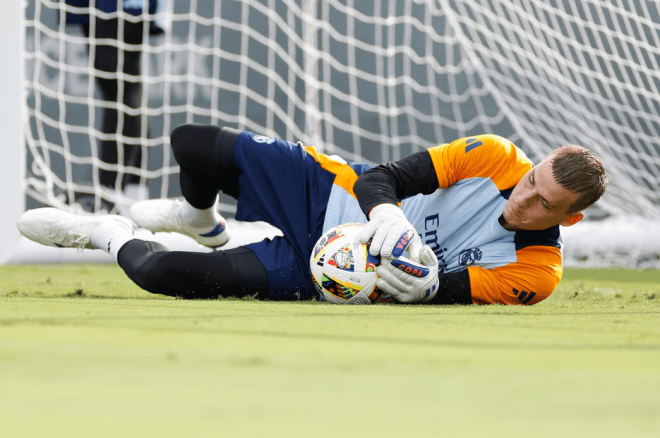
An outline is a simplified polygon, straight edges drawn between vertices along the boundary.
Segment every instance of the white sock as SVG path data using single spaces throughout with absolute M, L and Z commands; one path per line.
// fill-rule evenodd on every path
M 109 224 L 100 224 L 93 228 L 90 234 L 90 243 L 96 247 L 108 253 L 116 260 L 120 249 L 129 241 L 135 239 L 132 231 L 121 225 Z
M 180 218 L 189 225 L 198 228 L 213 228 L 224 218 L 215 210 L 218 200 L 216 197 L 216 200 L 212 206 L 206 209 L 197 209 L 184 200 L 184 201 L 179 211 Z

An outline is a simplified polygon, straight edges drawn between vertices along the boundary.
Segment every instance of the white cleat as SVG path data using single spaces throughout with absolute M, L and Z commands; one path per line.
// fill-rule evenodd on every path
M 215 226 L 203 228 L 194 227 L 184 222 L 181 218 L 179 212 L 183 203 L 177 200 L 169 199 L 159 199 L 139 202 L 135 203 L 130 210 L 130 217 L 138 226 L 152 232 L 175 232 L 186 235 L 192 238 L 202 245 L 213 248 L 219 247 L 225 244 L 229 239 L 230 235 L 227 229 L 224 218 L 220 216 L 220 220 Z
M 125 217 L 130 217 L 130 209 L 135 203 L 149 199 L 149 193 L 148 189 L 145 185 L 131 184 L 127 184 L 122 191 L 112 191 L 116 199 L 115 204 L 118 214 Z
M 133 229 L 130 220 L 116 215 L 96 216 L 83 216 L 70 213 L 54 208 L 39 208 L 27 211 L 21 215 L 17 221 L 17 226 L 20 233 L 27 238 L 33 241 L 47 246 L 86 249 L 98 249 L 90 243 L 90 236 L 93 229 L 97 226 L 103 224 L 119 225 L 126 228 L 132 235 Z

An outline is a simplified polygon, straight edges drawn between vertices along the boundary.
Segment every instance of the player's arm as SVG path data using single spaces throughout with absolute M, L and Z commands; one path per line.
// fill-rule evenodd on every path
M 552 294 L 562 277 L 562 263 L 560 250 L 554 247 L 540 246 L 531 246 L 517 251 L 518 262 L 490 270 L 479 267 L 468 267 L 471 290 L 471 296 L 473 304 L 516 304 L 530 305 L 538 303 Z
M 438 278 L 437 273 L 437 257 L 435 266 L 421 266 L 417 263 L 402 258 L 393 261 L 385 260 L 378 269 L 379 280 L 377 284 L 379 289 L 392 295 L 398 301 L 402 303 L 449 304 L 472 304 L 470 278 L 467 270 L 454 273 L 447 273 Z M 430 250 L 430 256 L 435 258 L 435 254 Z M 435 273 L 434 278 L 429 274 Z M 429 272 L 424 272 L 427 267 Z
M 427 304 L 436 304 L 443 305 L 456 304 L 465 305 L 473 303 L 471 293 L 470 277 L 467 270 L 463 270 L 463 271 L 451 273 L 446 273 L 439 278 L 439 289 L 437 295 Z
M 411 259 L 418 261 L 422 245 L 421 240 L 417 232 L 398 205 L 398 199 L 421 193 L 432 193 L 438 188 L 431 156 L 425 151 L 407 157 L 402 160 L 381 165 L 366 172 L 358 178 L 353 189 L 361 208 L 369 220 L 360 233 L 359 239 L 363 244 L 371 239 L 370 253 L 375 256 L 381 255 L 396 258 L 400 257 L 407 246 Z
M 378 271 L 380 277 L 379 288 L 393 295 L 398 301 L 407 303 L 416 302 L 424 302 L 430 304 L 472 304 L 468 271 L 446 274 L 438 278 L 438 259 L 427 246 L 420 250 L 419 262 L 403 258 L 391 261 L 384 259 Z M 370 211 L 375 206 L 386 203 L 396 206 L 397 200 L 419 194 L 431 194 L 439 188 L 437 173 L 428 150 L 412 155 L 396 162 L 391 162 L 377 167 L 365 173 L 354 189 L 363 211 Z
M 367 217 L 372 209 L 378 205 L 383 204 L 397 205 L 399 199 L 420 194 L 430 194 L 438 189 L 438 180 L 432 159 L 428 151 L 421 151 L 396 162 L 392 161 L 375 167 L 364 173 L 359 177 L 354 186 L 354 192 L 361 208 Z
M 362 209 L 371 221 L 364 228 L 360 238 L 364 243 L 373 235 L 378 245 L 372 254 L 377 255 L 382 241 L 389 241 L 391 245 L 400 239 L 401 228 L 411 229 L 417 239 L 418 235 L 403 213 L 396 205 L 397 199 L 418 194 L 430 194 L 439 188 L 446 188 L 463 179 L 478 177 L 489 177 L 500 190 L 511 188 L 532 166 L 524 153 L 503 137 L 491 135 L 484 135 L 456 140 L 450 144 L 445 144 L 394 162 L 379 166 L 362 175 L 355 184 L 354 191 Z M 469 278 L 455 276 L 451 274 L 445 278 L 415 278 L 400 271 L 400 267 L 384 262 L 378 273 L 396 298 L 404 302 L 413 302 L 424 297 L 425 302 L 448 303 L 471 303 Z M 415 272 L 429 271 L 431 262 L 409 267 Z M 421 254 L 421 248 L 419 252 L 410 252 L 414 263 L 422 261 L 413 254 Z M 435 288 L 426 288 L 434 280 Z M 429 299 L 429 289 L 434 296 Z M 383 251 L 383 255 L 390 255 Z
M 362 210 L 368 218 L 373 207 L 383 204 L 397 205 L 398 200 L 419 194 L 431 194 L 439 188 L 446 188 L 461 180 L 477 177 L 486 177 L 491 178 L 499 190 L 509 189 L 515 185 L 533 165 L 520 149 L 504 138 L 494 135 L 480 135 L 472 137 L 464 138 L 411 155 L 401 160 L 377 166 L 362 174 L 354 184 L 354 192 Z
M 433 193 L 437 188 L 437 182 L 431 158 L 427 150 L 413 155 L 396 162 L 391 162 L 376 167 L 362 174 L 355 184 L 353 189 L 361 208 L 369 220 L 363 229 L 359 237 L 360 242 L 365 243 L 371 239 L 370 253 L 375 256 L 380 255 L 397 258 L 401 256 L 407 245 L 411 259 L 419 261 L 420 252 L 422 247 L 421 239 L 417 232 L 398 205 L 398 200 L 403 198 L 421 193 L 428 194 Z
M 505 266 L 490 270 L 475 266 L 459 272 L 445 274 L 439 278 L 436 295 L 425 302 L 429 304 L 485 304 L 530 305 L 538 303 L 552 294 L 562 277 L 561 251 L 557 248 L 544 246 L 531 246 L 517 251 L 518 260 Z M 382 264 L 378 272 L 388 285 L 379 283 L 379 287 L 392 295 L 400 301 L 411 302 L 402 300 L 406 298 L 406 287 L 413 282 L 401 278 L 403 274 L 391 269 L 391 264 Z

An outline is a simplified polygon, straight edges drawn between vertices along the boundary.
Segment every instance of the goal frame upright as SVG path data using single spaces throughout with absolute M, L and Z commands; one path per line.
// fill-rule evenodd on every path
M 24 132 L 24 89 L 23 85 L 24 65 L 22 54 L 24 46 L 23 24 L 25 19 L 25 1 L 11 1 L 4 5 L 4 11 L 0 18 L 0 33 L 4 42 L 0 46 L 0 57 L 4 62 L 6 67 L 0 70 L 0 95 L 2 99 L 0 106 L 0 133 L 2 133 L 2 159 L 0 159 L 0 181 L 2 189 L 2 206 L 0 210 L 0 264 L 6 264 L 16 251 L 20 236 L 16 226 L 16 219 L 25 211 L 26 159 L 26 150 Z

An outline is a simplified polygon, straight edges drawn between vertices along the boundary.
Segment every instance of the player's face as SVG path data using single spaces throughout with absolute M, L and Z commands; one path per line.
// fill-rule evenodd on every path
M 512 231 L 517 230 L 543 230 L 555 225 L 569 226 L 578 222 L 584 216 L 579 212 L 568 213 L 569 208 L 578 200 L 580 195 L 570 190 L 566 189 L 556 182 L 552 172 L 552 166 L 551 155 L 527 173 L 516 186 L 512 192 L 503 212 L 505 223 L 502 224 L 504 228 Z

